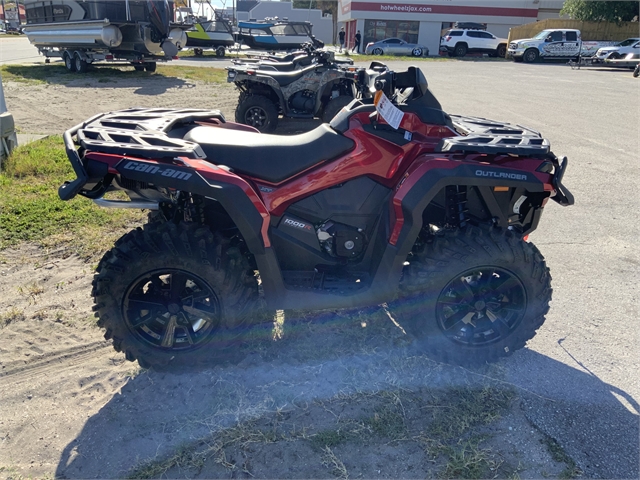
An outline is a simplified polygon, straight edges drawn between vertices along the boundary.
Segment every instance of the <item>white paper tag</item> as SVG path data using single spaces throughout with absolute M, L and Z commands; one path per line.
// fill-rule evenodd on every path
M 375 106 L 377 110 L 384 120 L 394 129 L 398 129 L 403 118 L 404 113 L 393 104 L 386 96 L 383 92 L 377 92 L 381 94 L 376 96 Z

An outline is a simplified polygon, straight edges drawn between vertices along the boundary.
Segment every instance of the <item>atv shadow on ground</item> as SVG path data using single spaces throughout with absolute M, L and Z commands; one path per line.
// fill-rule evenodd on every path
M 124 70 L 108 66 L 92 67 L 90 71 L 82 74 L 78 74 L 67 71 L 63 64 L 58 65 L 8 65 L 3 68 L 10 75 L 4 80 L 11 80 L 11 76 L 15 76 L 17 81 L 39 81 L 51 84 L 61 85 L 71 88 L 77 87 L 84 88 L 88 86 L 95 88 L 133 88 L 138 87 L 134 94 L 153 96 L 165 93 L 170 89 L 187 88 L 194 88 L 195 84 L 184 79 L 165 75 L 159 75 L 148 72 L 137 72 L 131 67 Z M 142 86 L 140 80 L 146 80 Z
M 251 346 L 224 364 L 204 369 L 169 373 L 144 370 L 132 379 L 95 415 L 88 420 L 79 435 L 63 451 L 55 473 L 55 478 L 121 478 L 146 461 L 184 453 L 202 437 L 214 443 L 244 420 L 286 414 L 311 427 L 297 434 L 306 441 L 337 414 L 330 407 L 331 399 L 365 398 L 360 410 L 373 409 L 373 399 L 382 392 L 408 392 L 427 389 L 437 392 L 456 387 L 485 387 L 489 378 L 497 388 L 514 389 L 521 402 L 512 403 L 514 409 L 522 408 L 526 416 L 543 431 L 558 441 L 589 478 L 638 478 L 638 403 L 626 393 L 606 384 L 587 371 L 563 363 L 529 350 L 522 350 L 496 366 L 470 370 L 435 363 L 419 353 L 381 307 L 372 310 L 338 311 L 299 315 L 292 320 L 276 316 L 273 325 L 260 329 Z M 283 442 L 284 457 L 299 477 L 322 476 L 315 468 L 320 459 L 286 457 L 287 443 Z M 412 462 L 411 478 L 428 476 L 429 461 L 420 448 L 404 443 L 419 452 L 401 460 L 390 458 L 384 462 Z M 206 477 L 207 462 L 233 465 L 238 459 L 217 457 L 197 464 Z M 260 461 L 252 459 L 251 476 L 261 477 Z M 324 404 L 326 409 L 309 409 Z

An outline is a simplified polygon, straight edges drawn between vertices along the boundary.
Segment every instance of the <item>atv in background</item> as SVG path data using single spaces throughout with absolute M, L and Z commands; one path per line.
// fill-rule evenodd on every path
M 529 240 L 550 200 L 567 207 L 574 199 L 562 183 L 568 161 L 553 154 L 547 139 L 525 127 L 473 117 L 447 115 L 429 89 L 421 70 L 411 66 L 406 72 L 382 72 L 374 81 L 385 110 L 395 114 L 382 116 L 371 99 L 354 100 L 331 120 L 304 134 L 285 136 L 262 134 L 249 126 L 227 122 L 219 112 L 189 109 L 134 109 L 98 115 L 64 133 L 66 151 L 77 177 L 59 188 L 60 199 L 69 200 L 80 194 L 103 206 L 154 210 L 153 221 L 123 236 L 98 264 L 93 282 L 94 310 L 114 348 L 142 366 L 192 365 L 201 360 L 218 359 L 245 339 L 249 328 L 265 319 L 259 312 L 260 290 L 269 309 L 336 309 L 388 304 L 390 313 L 425 352 L 440 362 L 482 364 L 504 357 L 523 347 L 545 320 L 552 294 L 550 273 L 541 253 Z M 104 199 L 105 192 L 124 190 L 131 202 Z M 384 117 L 399 123 L 393 128 Z
M 292 71 L 323 61 L 324 53 L 316 49 L 314 45 L 310 43 L 305 43 L 301 49 L 284 55 L 261 55 L 245 58 L 231 60 L 238 67 L 249 66 L 263 70 Z M 340 60 L 333 58 L 332 63 L 339 65 L 353 65 L 353 60 L 349 58 L 348 59 Z
M 374 61 L 369 69 L 352 67 L 335 61 L 334 52 L 315 50 L 308 55 L 312 58 L 312 64 L 293 70 L 279 70 L 277 65 L 269 64 L 267 68 L 259 63 L 254 65 L 239 65 L 228 68 L 228 82 L 233 82 L 240 91 L 239 101 L 235 115 L 236 122 L 249 125 L 264 133 L 273 132 L 277 126 L 279 115 L 292 118 L 320 118 L 327 123 L 344 107 L 356 98 L 366 98 L 372 95 L 369 88 L 370 80 L 386 70 L 386 66 Z

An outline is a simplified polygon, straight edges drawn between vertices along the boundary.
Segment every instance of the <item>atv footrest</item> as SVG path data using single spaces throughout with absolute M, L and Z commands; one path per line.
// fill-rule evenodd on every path
M 329 292 L 335 294 L 352 294 L 368 286 L 368 275 L 364 274 L 360 275 L 337 275 L 325 272 L 309 271 L 283 271 L 283 279 L 286 286 L 293 289 L 323 291 Z

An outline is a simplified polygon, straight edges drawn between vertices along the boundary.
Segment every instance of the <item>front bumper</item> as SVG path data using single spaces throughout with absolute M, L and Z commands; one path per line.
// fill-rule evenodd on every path
M 507 56 L 509 56 L 513 58 L 520 58 L 524 55 L 525 49 L 523 48 L 519 48 L 515 49 L 509 48 L 507 51 Z

